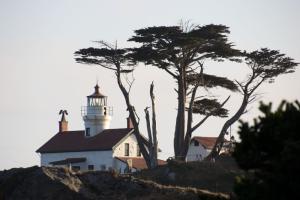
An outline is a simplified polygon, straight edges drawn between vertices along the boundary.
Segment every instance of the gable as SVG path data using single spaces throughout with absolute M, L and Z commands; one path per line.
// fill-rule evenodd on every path
M 125 143 L 136 143 L 137 145 L 137 141 L 135 135 L 134 136 L 133 132 L 131 132 L 128 134 L 120 140 L 114 145 L 113 149 L 116 149 L 123 145 Z
M 129 149 L 127 150 L 130 152 L 128 152 L 130 156 L 139 156 L 137 155 L 138 149 L 138 144 L 136 138 L 134 134 L 129 134 L 120 140 L 113 148 L 113 156 L 125 156 L 125 143 L 126 143 L 130 144 L 128 146 Z

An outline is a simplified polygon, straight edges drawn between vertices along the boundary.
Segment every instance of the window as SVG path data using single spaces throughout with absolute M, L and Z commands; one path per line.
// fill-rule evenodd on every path
M 194 141 L 194 146 L 199 146 L 199 142 L 198 141 Z
M 137 156 L 140 157 L 141 156 L 141 152 L 138 144 L 137 145 Z
M 88 138 L 90 135 L 90 128 L 86 128 L 85 133 L 85 134 Z
M 72 170 L 77 171 L 81 170 L 80 169 L 80 166 L 72 166 Z
M 94 165 L 88 165 L 88 170 L 94 170 Z
M 106 169 L 106 165 L 102 165 L 100 166 L 101 170 L 101 171 L 105 171 Z
M 129 143 L 125 143 L 125 156 L 129 156 Z

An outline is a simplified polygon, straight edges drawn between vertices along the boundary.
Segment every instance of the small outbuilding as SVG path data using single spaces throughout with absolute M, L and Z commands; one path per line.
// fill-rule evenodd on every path
M 205 157 L 209 155 L 209 154 L 213 148 L 217 140 L 217 137 L 204 137 L 196 136 L 191 139 L 191 140 L 186 158 L 186 160 L 187 162 L 192 161 L 200 161 L 204 159 Z M 224 146 L 220 152 L 221 153 L 223 153 L 227 152 L 227 148 L 229 144 L 229 141 L 225 139 Z

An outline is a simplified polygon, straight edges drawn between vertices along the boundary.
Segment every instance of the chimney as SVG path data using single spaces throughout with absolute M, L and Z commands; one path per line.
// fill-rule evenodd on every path
M 59 121 L 59 132 L 69 131 L 68 130 L 68 121 Z
M 67 110 L 60 110 L 59 114 L 62 115 L 61 121 L 59 121 L 59 132 L 63 132 L 68 131 L 68 121 L 66 121 L 65 115 L 69 115 L 68 114 Z
M 134 128 L 130 117 L 127 117 L 127 128 L 130 129 Z

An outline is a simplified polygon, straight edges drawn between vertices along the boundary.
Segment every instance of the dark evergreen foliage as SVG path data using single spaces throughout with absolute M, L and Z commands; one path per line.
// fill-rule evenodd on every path
M 84 64 L 88 64 L 99 65 L 105 68 L 112 70 L 117 71 L 117 69 L 116 64 L 120 65 L 120 73 L 129 73 L 133 71 L 136 64 L 136 62 L 128 57 L 128 50 L 124 48 L 125 49 L 114 48 L 113 46 L 101 41 L 96 43 L 101 44 L 101 48 L 97 48 L 91 47 L 83 49 L 81 49 L 75 52 L 75 58 L 76 62 Z
M 232 48 L 233 46 L 228 40 L 227 35 L 229 32 L 229 28 L 223 25 L 219 25 L 209 24 L 211 25 L 199 26 L 194 26 L 187 27 L 187 30 L 180 26 L 168 26 L 150 27 L 134 31 L 136 35 L 128 40 L 143 44 L 141 48 L 132 49 L 137 53 L 135 58 L 153 65 L 163 68 L 171 66 L 179 60 L 177 59 L 186 57 L 185 61 L 189 64 L 198 60 L 209 58 L 220 60 L 223 58 L 228 58 L 233 59 L 233 57 L 240 53 L 238 50 Z M 186 55 L 182 55 L 183 51 Z
M 275 112 L 271 112 L 272 104 L 265 104 L 261 103 L 260 108 L 264 115 L 255 119 L 253 125 L 242 121 L 239 132 L 241 142 L 236 144 L 234 155 L 240 167 L 248 171 L 246 175 L 238 178 L 235 191 L 239 199 L 246 200 L 270 199 L 274 200 L 278 199 L 282 200 L 289 199 L 300 199 L 300 195 L 299 191 L 300 185 L 300 130 L 299 126 L 300 118 L 300 104 L 297 100 L 294 104 L 283 101 Z
M 220 103 L 219 103 L 217 99 L 211 99 L 203 98 L 203 99 L 195 101 L 193 107 L 193 113 L 204 115 L 212 114 L 212 116 L 225 117 L 229 116 L 228 115 L 228 110 L 224 108 L 222 108 Z
M 273 78 L 277 77 L 279 75 L 289 73 L 293 73 L 295 68 L 299 63 L 294 62 L 294 59 L 291 58 L 281 53 L 277 50 L 271 50 L 267 48 L 262 48 L 259 50 L 253 51 L 248 53 L 244 52 L 246 64 L 251 67 L 251 68 L 255 73 L 258 77 L 265 79 L 269 79 L 269 82 L 272 82 Z
M 221 77 L 213 75 L 211 75 L 203 73 L 200 77 L 202 78 L 199 78 L 199 74 L 191 74 L 187 75 L 187 80 L 190 85 L 200 84 L 198 85 L 201 86 L 208 88 L 221 87 L 229 90 L 234 92 L 238 91 L 238 87 L 234 82 L 230 80 L 225 77 Z

